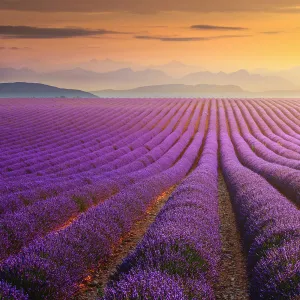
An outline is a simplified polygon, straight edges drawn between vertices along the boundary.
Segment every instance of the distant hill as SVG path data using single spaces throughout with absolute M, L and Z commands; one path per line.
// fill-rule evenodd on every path
M 240 87 L 235 85 L 216 85 L 202 84 L 196 85 L 174 84 L 144 86 L 132 89 L 120 90 L 109 89 L 89 92 L 73 89 L 65 89 L 38 83 L 14 82 L 16 83 L 0 83 L 0 98 L 58 98 L 62 97 L 67 98 L 95 98 L 99 97 L 103 98 L 112 97 L 122 98 L 157 97 L 167 98 L 176 97 L 188 98 L 189 97 L 214 97 L 218 98 L 235 97 L 283 97 L 300 98 L 300 90 L 272 90 L 260 92 L 251 92 L 244 90 Z
M 0 83 L 0 98 L 30 98 L 34 97 L 45 98 L 57 97 L 76 98 L 96 98 L 98 97 L 90 93 L 78 90 L 68 89 L 63 89 L 47 85 L 36 83 L 32 83 L 16 82 L 14 83 Z
M 263 76 L 258 74 L 252 74 L 245 70 L 241 70 L 231 73 L 220 72 L 218 73 L 206 72 L 202 72 L 192 73 L 188 75 L 181 78 L 180 83 L 189 84 L 200 84 L 233 85 L 237 85 L 244 89 L 254 92 L 279 89 L 282 90 L 290 90 L 295 89 L 295 85 L 290 81 L 281 77 L 272 75 L 267 76 Z
M 211 97 L 220 97 L 241 96 L 246 94 L 247 92 L 237 86 L 233 85 L 207 85 L 203 84 L 197 85 L 171 84 L 163 85 L 146 86 L 133 89 L 125 90 L 103 90 L 92 92 L 94 94 L 100 97 Z

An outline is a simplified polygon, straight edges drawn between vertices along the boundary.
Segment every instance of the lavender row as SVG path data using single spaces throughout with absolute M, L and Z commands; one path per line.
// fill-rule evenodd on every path
M 2 265 L 0 269 L 0 278 L 18 287 L 22 287 L 31 299 L 68 299 L 78 288 L 78 283 L 88 275 L 88 271 L 107 259 L 112 251 L 112 247 L 118 244 L 119 240 L 144 213 L 151 202 L 163 192 L 181 180 L 192 166 L 197 156 L 203 137 L 203 133 L 197 132 L 194 139 L 182 156 L 174 166 L 131 187 L 127 188 L 103 204 L 91 209 L 68 227 L 56 233 L 51 233 L 44 238 L 36 240 L 30 245 L 22 250 L 18 255 L 9 257 Z M 178 153 L 182 152 L 178 148 Z
M 291 113 L 289 109 L 287 109 L 284 105 L 284 103 L 280 104 L 280 103 L 270 101 L 270 106 L 274 112 L 280 118 L 293 129 L 296 133 L 300 134 L 300 130 L 299 125 L 300 127 L 300 122 L 299 118 L 297 118 Z M 262 102 L 266 105 L 267 105 L 267 102 L 265 101 Z
M 15 194 L 10 194 L 6 201 L 2 201 L 3 209 L 6 210 L 9 206 L 10 200 L 14 207 L 18 205 L 15 204 L 21 205 L 23 201 L 29 204 L 41 198 L 47 198 L 52 196 L 50 195 L 55 195 L 60 192 L 63 192 L 65 189 L 70 190 L 77 186 L 81 186 L 81 190 L 84 190 L 84 186 L 90 186 L 93 182 L 94 186 L 98 180 L 94 177 L 85 177 L 90 180 L 87 180 L 83 177 L 81 181 L 79 179 L 77 180 L 74 179 L 68 184 L 64 182 L 60 184 L 54 182 L 52 186 L 48 184 L 44 189 L 39 188 L 34 190 L 30 190 L 27 192 L 22 192 L 17 198 Z M 176 140 L 180 134 L 180 130 L 176 136 L 171 135 L 165 140 L 155 148 L 156 144 L 155 142 L 151 151 L 147 154 L 147 158 L 153 156 L 153 159 L 153 161 L 158 158 L 157 154 L 154 156 L 159 148 L 161 154 L 168 150 Z M 127 165 L 123 173 L 126 174 L 131 171 L 131 172 L 140 168 L 145 167 L 143 163 L 137 164 L 133 162 L 132 164 Z M 116 175 L 121 176 L 120 170 L 115 170 L 114 173 L 119 173 Z M 155 140 L 159 140 L 158 139 L 160 135 L 155 137 Z M 102 176 L 103 181 L 106 178 Z M 31 187 L 34 188 L 34 183 Z M 182 124 L 179 128 L 184 126 Z M 130 165 L 133 166 L 129 169 Z M 5 198 L 2 199 L 5 200 Z
M 252 299 L 293 299 L 300 295 L 300 280 L 299 276 L 300 268 L 299 262 L 300 250 L 300 217 L 298 209 L 293 205 L 266 181 L 262 177 L 243 166 L 239 161 L 236 155 L 233 144 L 227 132 L 225 114 L 222 106 L 219 111 L 220 119 L 221 163 L 226 182 L 228 186 L 242 236 L 245 249 L 247 253 L 248 269 L 250 274 L 251 292 Z
M 133 112 L 135 107 L 130 105 L 125 100 L 117 106 L 107 106 L 100 100 L 98 105 L 91 106 L 83 105 L 80 107 L 70 105 L 58 106 L 57 105 L 53 107 L 49 106 L 42 110 L 39 109 L 41 105 L 34 107 L 32 107 L 30 111 L 25 111 L 26 119 L 21 122 L 28 122 L 28 126 L 33 132 L 35 129 L 37 134 L 31 137 L 35 139 L 35 143 L 44 142 L 45 138 L 42 134 L 44 132 L 51 133 L 52 130 L 57 131 L 57 129 L 63 129 L 71 133 L 75 126 L 78 130 L 84 129 L 83 125 L 85 125 L 87 117 L 91 121 L 98 120 L 97 125 L 104 129 L 103 125 L 108 118 L 110 118 L 109 122 L 118 118 L 126 116 L 130 110 Z M 20 128 L 17 126 L 18 131 L 20 131 L 20 137 L 22 142 L 22 135 L 24 140 L 31 136 L 27 128 Z M 146 108 L 151 107 L 150 103 L 144 102 L 141 104 Z M 18 108 L 18 119 L 20 119 L 19 115 L 24 113 L 22 108 Z M 52 118 L 55 121 L 59 121 L 55 127 L 53 123 L 49 122 Z M 41 116 L 45 117 L 46 122 L 41 122 Z M 35 124 L 31 124 L 34 119 L 36 119 Z M 96 119 L 90 119 L 93 115 Z M 106 128 L 109 133 L 110 128 Z M 14 139 L 14 135 L 10 138 Z M 33 113 L 33 116 L 29 115 Z
M 125 132 L 110 139 L 104 145 L 103 142 L 101 148 L 99 144 L 95 150 L 84 142 L 86 148 L 84 152 L 80 147 L 78 151 L 74 147 L 69 149 L 67 155 L 59 155 L 56 153 L 55 159 L 46 159 L 39 156 L 36 157 L 30 161 L 26 161 L 26 170 L 30 169 L 31 172 L 43 171 L 47 168 L 51 170 L 49 171 L 54 173 L 57 167 L 62 168 L 66 168 L 66 166 L 70 164 L 70 166 L 80 163 L 84 159 L 95 158 L 106 153 L 113 151 L 121 146 L 126 145 L 136 138 L 139 134 L 143 134 L 140 129 L 142 128 L 145 123 L 150 122 L 149 127 L 153 121 L 158 120 L 162 117 L 160 114 L 158 116 L 154 117 L 156 113 L 153 109 L 152 113 L 146 112 L 139 115 L 139 118 L 134 118 L 134 116 L 131 116 L 132 121 L 127 124 L 127 128 L 122 128 Z M 20 163 L 18 166 L 10 165 L 10 170 L 20 169 L 24 168 L 24 164 Z M 7 175 L 12 176 L 21 175 L 18 171 L 10 171 Z M 119 142 L 114 146 L 115 141 Z M 42 162 L 37 162 L 37 158 Z M 41 176 L 45 172 L 40 172 Z M 143 131 L 147 130 L 147 126 Z M 135 126 L 131 128 L 134 124 Z M 142 124 L 139 124 L 140 121 Z
M 85 142 L 88 139 L 92 139 L 91 144 L 97 137 L 101 136 L 101 139 L 106 141 L 106 143 L 100 142 L 102 143 L 96 143 L 97 148 L 106 146 L 113 143 L 117 139 L 115 138 L 121 138 L 124 134 L 123 132 L 133 126 L 141 120 L 148 114 L 152 111 L 152 115 L 156 112 L 152 109 L 148 109 L 150 110 L 146 110 L 141 114 L 136 111 L 137 121 L 135 116 L 131 114 L 126 118 L 121 123 L 117 120 L 113 120 L 115 125 L 109 127 L 116 127 L 121 134 L 119 136 L 115 133 L 112 139 L 110 136 L 110 142 L 105 140 L 105 137 L 98 128 L 97 131 L 90 136 L 88 132 L 84 132 L 81 136 L 76 135 L 76 140 L 78 140 L 77 145 L 71 146 L 68 142 L 64 140 L 64 147 L 68 149 L 68 153 L 70 150 L 74 151 L 77 149 L 82 151 L 82 146 L 80 141 L 84 141 L 84 146 L 90 148 L 90 145 Z M 53 149 L 48 149 L 51 150 L 51 156 L 56 158 L 61 154 L 57 150 L 53 151 Z M 84 128 L 88 127 L 90 124 L 92 122 L 90 121 L 84 125 Z M 23 163 L 30 164 L 30 160 L 26 159 Z M 52 145 L 53 141 L 48 140 L 48 144 Z M 74 137 L 72 137 L 71 143 L 74 144 Z M 97 119 L 92 121 L 97 125 Z M 39 159 L 43 158 L 39 152 Z M 35 158 L 36 154 L 35 152 L 32 158 Z M 7 163 L 13 164 L 13 162 L 9 161 Z M 36 143 L 34 147 L 37 147 Z M 49 138 L 51 137 L 47 136 L 49 140 Z M 65 151 L 61 153 L 64 154 Z M 109 124 L 105 125 L 109 126 Z M 128 121 L 131 120 L 131 122 Z
M 268 110 L 267 114 L 261 104 L 257 105 L 254 105 L 250 100 L 247 104 L 251 105 L 251 103 L 256 110 L 259 115 L 263 116 L 264 121 L 270 126 L 273 132 L 277 135 L 281 137 L 285 140 L 295 144 L 295 145 L 299 147 L 300 146 L 300 142 L 299 137 L 293 136 L 289 130 L 287 130 L 287 126 L 282 122 L 278 122 L 277 118 L 279 118 L 271 111 L 273 110 Z
M 191 106 L 196 104 L 187 103 L 178 109 L 176 106 L 169 111 L 163 118 L 159 115 L 157 118 L 153 119 L 155 126 L 150 126 L 154 128 L 149 130 L 148 128 L 134 133 L 130 140 L 126 139 L 117 145 L 118 149 L 111 153 L 111 152 L 101 157 L 97 154 L 96 158 L 88 162 L 84 162 L 79 165 L 77 165 L 75 170 L 76 174 L 81 174 L 86 175 L 90 170 L 92 165 L 92 172 L 97 173 L 107 171 L 111 171 L 123 165 L 122 161 L 129 161 L 131 155 L 136 155 L 135 152 L 143 150 L 144 154 L 152 149 L 171 133 L 172 131 L 176 129 L 176 124 L 185 113 L 190 113 L 189 111 Z M 75 169 L 70 169 L 62 173 L 63 176 L 71 174 Z M 122 155 L 114 155 L 119 149 Z M 109 167 L 105 166 L 109 164 L 111 165 Z M 126 155 L 124 152 L 125 149 Z
M 90 135 L 94 135 L 94 145 L 98 147 L 100 146 L 98 136 L 99 130 L 97 127 L 97 119 L 91 118 L 93 121 L 86 122 L 80 128 L 76 128 L 78 123 L 73 124 L 73 128 L 69 132 L 65 132 L 65 130 L 58 130 L 50 134 L 45 131 L 43 137 L 46 139 L 43 145 L 39 145 L 33 138 L 28 139 L 28 143 L 30 144 L 30 147 L 24 145 L 16 138 L 15 144 L 19 145 L 24 153 L 24 157 L 18 157 L 20 150 L 16 149 L 15 153 L 9 153 L 7 156 L 8 159 L 15 157 L 15 159 L 20 159 L 21 161 L 31 159 L 35 157 L 38 153 L 42 157 L 55 157 L 56 152 L 59 155 L 67 153 L 70 149 L 74 147 L 78 149 L 84 149 L 84 144 L 79 141 L 86 139 Z M 89 127 L 93 125 L 89 123 L 94 123 L 93 129 L 89 131 Z M 56 125 L 59 126 L 60 120 L 59 120 Z M 44 121 L 41 119 L 41 126 Z M 63 139 L 65 142 L 61 143 Z M 83 136 L 80 138 L 79 136 Z
M 8 255 L 16 252 L 30 241 L 54 229 L 74 217 L 94 204 L 96 204 L 125 187 L 141 180 L 159 173 L 171 167 L 176 161 L 189 142 L 194 132 L 195 120 L 197 116 L 195 113 L 196 117 L 191 121 L 191 125 L 187 131 L 180 139 L 165 155 L 158 159 L 152 164 L 145 168 L 127 175 L 120 176 L 112 180 L 103 178 L 93 183 L 88 190 L 79 189 L 68 194 L 50 198 L 46 200 L 36 202 L 29 206 L 19 210 L 13 214 L 6 214 L 2 216 L 0 232 L 1 232 L 2 246 L 0 250 L 0 258 L 4 258 Z M 202 129 L 200 134 L 204 135 Z
M 101 135 L 101 130 L 99 130 L 99 123 L 97 113 L 95 110 L 93 113 L 94 119 L 91 115 L 89 121 L 81 125 L 77 123 L 77 118 L 73 124 L 73 128 L 66 132 L 65 130 L 61 131 L 57 130 L 51 133 L 44 132 L 44 138 L 47 137 L 47 139 L 44 143 L 46 145 L 41 145 L 36 141 L 33 140 L 29 142 L 35 147 L 30 151 L 26 151 L 26 159 L 30 159 L 35 156 L 37 151 L 39 151 L 39 153 L 42 157 L 47 155 L 47 151 L 51 150 L 50 146 L 53 145 L 55 148 L 51 151 L 58 154 L 63 153 L 68 149 L 74 147 L 79 149 L 83 147 L 83 145 L 76 143 L 75 140 L 87 139 L 87 137 L 91 136 L 91 138 L 96 139 L 99 135 L 97 136 L 98 132 Z M 55 122 L 57 127 L 61 126 L 62 120 L 57 120 L 59 121 Z M 46 121 L 41 118 L 39 126 L 43 125 Z M 62 135 L 65 139 L 65 143 L 61 145 L 61 139 Z M 78 125 L 82 128 L 79 130 L 76 128 Z M 40 148 L 43 147 L 43 154 Z M 103 134 L 107 133 L 107 128 L 106 131 L 102 133 Z M 8 161 L 13 164 L 13 161 Z M 111 120 L 111 118 L 107 120 Z M 55 137 L 55 139 L 52 138 Z M 47 145 L 47 147 L 44 146 Z
M 121 175 L 127 174 L 149 165 L 159 158 L 163 154 L 168 151 L 180 136 L 182 134 L 182 130 L 189 116 L 187 113 L 186 116 L 182 118 L 178 127 L 172 134 L 171 131 L 174 125 L 173 121 L 177 122 L 179 119 L 175 118 L 169 124 L 167 129 L 153 138 L 148 144 L 149 151 L 141 157 L 135 152 L 142 152 L 140 151 L 133 151 L 131 157 L 126 156 L 122 164 L 120 159 L 115 166 L 119 168 L 106 174 L 106 176 L 93 176 L 79 177 L 76 181 L 74 177 L 68 182 L 64 181 L 59 185 L 55 180 L 51 185 L 49 181 L 44 188 L 35 188 L 34 183 L 29 185 L 28 189 L 32 188 L 34 190 L 30 190 L 17 194 L 9 194 L 7 198 L 3 198 L 1 205 L 3 207 L 2 211 L 9 211 L 9 209 L 14 210 L 23 203 L 28 204 L 33 203 L 41 198 L 45 199 L 62 192 L 66 190 L 70 191 L 79 189 L 76 187 L 81 185 L 81 190 L 85 190 L 84 186 L 90 187 L 90 185 L 96 181 L 104 180 L 109 175 L 110 178 L 114 174 L 118 177 Z M 132 159 L 132 163 L 128 164 L 128 160 Z M 139 158 L 140 162 L 134 161 Z M 143 142 L 143 138 L 141 138 L 141 142 Z M 181 114 L 177 115 L 180 118 Z
M 79 147 L 78 143 L 74 142 L 74 137 L 73 139 L 69 137 L 68 136 L 72 134 L 75 129 L 77 135 L 81 132 L 83 132 L 79 134 L 83 137 L 81 138 L 86 138 L 87 135 L 88 137 L 89 132 L 87 131 L 91 124 L 95 124 L 97 128 L 98 127 L 100 122 L 101 125 L 101 121 L 99 122 L 97 115 L 99 109 L 94 109 L 94 110 L 90 112 L 90 117 L 86 116 L 84 125 L 83 123 L 80 128 L 75 128 L 78 127 L 77 118 L 74 119 L 77 121 L 73 121 L 72 128 L 70 129 L 70 133 L 67 134 L 65 140 L 63 144 L 61 144 L 61 140 L 56 134 L 56 139 L 60 144 L 61 146 L 56 145 L 57 150 L 58 149 L 62 146 L 64 146 L 64 148 L 69 147 L 69 149 L 72 145 L 76 147 Z M 110 127 L 114 128 L 114 126 L 120 122 L 124 124 L 124 120 L 122 120 L 122 116 L 119 116 L 120 121 L 119 121 L 114 118 L 112 118 L 108 119 L 108 123 L 111 122 L 115 122 L 111 124 L 115 125 L 113 126 L 107 127 L 102 128 L 106 131 L 111 129 Z M 97 130 L 98 131 L 94 133 L 95 140 L 100 141 L 99 139 L 95 139 L 100 136 L 96 134 L 102 133 Z M 64 120 L 59 120 L 58 124 L 56 124 L 56 127 L 61 126 L 61 122 Z M 38 146 L 36 142 L 34 141 L 33 140 L 33 144 L 35 144 L 35 151 L 37 146 Z M 84 113 L 80 111 L 78 111 L 78 116 L 79 116 Z M 50 143 L 49 142 L 49 135 L 48 137 L 48 141 L 46 141 L 47 145 L 52 144 Z M 116 130 L 120 131 L 123 128 L 119 128 L 120 126 L 119 127 L 114 130 Z M 133 113 L 138 114 L 138 111 L 134 110 L 133 109 Z M 43 124 L 43 120 L 41 119 L 40 123 Z M 50 150 L 54 151 L 48 146 L 49 150 Z M 43 147 L 43 150 L 46 151 L 45 147 Z M 65 134 L 65 130 L 61 131 Z M 126 114 L 128 115 L 128 111 L 127 109 Z M 93 118 L 94 115 L 97 118 Z M 89 121 L 87 123 L 87 117 Z M 53 142 L 52 138 L 50 142 Z M 43 133 L 46 134 L 47 137 L 47 133 Z M 105 136 L 101 138 L 105 138 Z M 61 133 L 58 134 L 61 135 Z M 69 138 L 70 142 L 68 140 Z M 103 127 L 103 123 L 102 126 Z
M 288 119 L 286 115 L 282 113 L 275 109 L 274 108 L 271 102 L 269 106 L 266 105 L 264 101 L 261 101 L 259 105 L 265 110 L 267 114 L 269 114 L 272 118 L 283 130 L 285 132 L 295 138 L 298 139 L 300 138 L 299 130 L 299 126 L 295 124 L 289 119 Z
M 171 120 L 177 116 L 175 114 L 184 110 L 177 107 L 179 106 L 175 105 L 172 109 L 162 109 L 160 113 L 156 115 L 151 114 L 146 118 L 142 115 L 142 124 L 138 123 L 131 131 L 126 132 L 126 137 L 123 133 L 122 136 L 118 135 L 113 139 L 108 140 L 106 146 L 98 151 L 93 151 L 90 155 L 90 159 L 88 162 L 89 166 L 93 168 L 93 172 L 98 172 L 97 167 L 102 161 L 106 163 L 110 160 L 121 156 L 119 154 L 124 154 L 124 150 L 128 153 L 140 147 L 160 132 L 163 127 Z M 55 175 L 55 172 L 68 169 L 69 173 L 73 172 L 72 167 L 76 166 L 80 169 L 75 173 L 82 172 L 81 170 L 87 162 L 89 156 L 83 156 L 66 162 L 59 164 L 58 168 L 51 168 L 45 172 Z M 132 123 L 136 123 L 135 119 Z
M 299 105 L 298 108 L 295 104 L 298 102 L 290 101 L 284 100 L 286 101 L 283 101 L 282 105 L 284 105 L 297 120 L 299 120 L 299 116 L 300 112 Z M 277 100 L 276 103 L 278 102 Z
M 254 108 L 254 107 L 249 104 L 248 102 L 244 101 L 242 106 L 246 106 L 250 113 L 252 118 L 257 124 L 265 135 L 269 138 L 283 147 L 295 152 L 295 153 L 299 153 L 300 151 L 300 147 L 292 142 L 285 139 L 281 136 L 280 135 L 280 130 L 274 126 L 273 127 L 269 124 L 267 124 L 265 120 L 260 116 Z
M 278 188 L 283 193 L 294 201 L 298 204 L 300 203 L 300 172 L 291 168 L 274 163 L 271 163 L 257 156 L 252 150 L 239 133 L 238 127 L 236 121 L 234 117 L 230 112 L 229 104 L 226 101 L 225 107 L 228 114 L 228 122 L 230 125 L 231 135 L 232 141 L 235 147 L 239 157 L 242 163 L 255 172 L 261 175 Z
M 221 253 L 221 245 L 219 229 L 220 223 L 218 215 L 218 164 L 217 160 L 218 146 L 216 134 L 216 109 L 214 101 L 210 116 L 210 123 L 203 152 L 198 166 L 174 191 L 134 252 L 124 259 L 106 288 L 104 299 L 108 300 L 115 299 L 214 299 L 213 286 L 218 279 L 218 269 Z
M 270 134 L 269 136 L 265 131 L 261 129 L 252 117 L 250 113 L 247 109 L 243 104 L 242 101 L 234 101 L 234 110 L 236 111 L 236 115 L 241 114 L 240 118 L 243 116 L 247 124 L 248 125 L 252 135 L 258 140 L 270 149 L 277 154 L 287 158 L 296 160 L 300 160 L 300 154 L 294 151 L 282 146 L 280 142 L 278 140 L 277 142 L 270 138 Z
M 50 180 L 44 188 L 39 185 L 38 189 L 34 183 L 24 186 L 24 188 L 27 187 L 28 191 L 23 192 L 19 194 L 13 193 L 15 194 L 10 193 L 12 192 L 11 186 L 7 192 L 10 192 L 8 201 L 2 201 L 4 209 L 9 203 L 11 198 L 12 203 L 16 202 L 21 204 L 23 202 L 27 202 L 31 203 L 41 198 L 47 198 L 62 192 L 66 189 L 67 190 L 71 190 L 75 188 L 73 187 L 81 186 L 81 189 L 84 189 L 84 186 L 92 184 L 95 180 L 98 181 L 99 176 L 94 176 L 78 177 L 77 179 L 73 176 L 69 181 L 69 183 L 65 180 L 59 184 L 55 181 L 51 184 Z M 150 150 L 147 154 L 140 158 L 141 162 L 138 164 L 133 161 L 138 158 L 133 155 L 132 159 L 133 162 L 128 164 L 126 167 L 123 163 L 123 175 L 141 168 L 144 168 L 146 163 L 145 159 L 150 156 L 152 161 L 154 161 L 161 156 L 157 155 L 163 155 L 175 142 L 182 132 L 186 117 L 181 120 L 181 123 L 173 134 L 168 130 L 159 134 L 152 139 L 153 143 L 148 143 L 148 149 Z M 119 160 L 119 170 L 114 171 L 115 174 L 119 176 L 122 174 L 122 170 L 120 170 L 121 163 Z M 173 122 L 169 123 L 172 127 Z M 175 122 L 178 118 L 174 118 Z M 141 142 L 143 142 L 143 138 L 141 138 Z M 103 175 L 101 179 L 105 179 Z M 111 171 L 110 175 L 114 174 Z M 149 165 L 150 161 L 146 164 Z M 127 158 L 125 157 L 125 163 Z M 181 115 L 179 113 L 179 118 Z M 131 152 L 133 154 L 136 152 Z
M 295 169 L 300 170 L 300 160 L 293 159 L 289 159 L 275 153 L 275 152 L 279 145 L 268 144 L 268 147 L 261 142 L 257 139 L 249 132 L 248 125 L 243 118 L 239 109 L 234 104 L 232 108 L 232 102 L 228 104 L 227 108 L 228 116 L 229 114 L 232 118 L 235 117 L 238 123 L 238 127 L 240 130 L 241 134 L 244 139 L 249 145 L 254 153 L 265 160 L 274 163 L 286 166 Z M 258 132 L 255 134 L 258 135 Z
M 72 108 L 66 108 L 65 114 L 61 115 L 61 110 L 48 108 L 47 110 L 40 112 L 32 108 L 35 113 L 35 117 L 30 117 L 30 113 L 27 112 L 27 119 L 22 121 L 28 123 L 28 126 L 21 128 L 17 127 L 18 132 L 13 131 L 14 134 L 10 137 L 8 137 L 13 143 L 17 140 L 19 140 L 21 145 L 25 144 L 30 145 L 27 141 L 32 141 L 36 144 L 42 146 L 47 146 L 47 140 L 44 135 L 44 134 L 48 135 L 61 130 L 67 134 L 74 132 L 74 128 L 79 131 L 85 130 L 86 122 L 86 118 L 91 114 L 95 117 L 94 121 L 100 118 L 100 122 L 93 122 L 95 124 L 103 126 L 102 121 L 104 121 L 110 117 L 110 121 L 114 115 L 119 118 L 126 113 L 126 109 L 122 108 L 115 110 L 105 110 L 105 118 L 100 117 L 103 113 L 99 108 L 94 110 L 83 108 L 79 110 L 77 108 L 74 113 Z M 32 118 L 37 118 L 37 122 L 33 126 L 29 125 Z M 54 141 L 60 141 L 53 134 Z M 55 126 L 51 120 L 55 121 Z M 60 112 L 57 116 L 56 112 Z M 50 116 L 45 116 L 46 113 Z M 28 150 L 30 150 L 29 146 Z
M 101 157 L 102 159 L 104 154 L 105 156 L 105 154 L 110 157 L 116 157 L 116 155 L 119 155 L 124 154 L 124 149 L 120 149 L 116 150 L 115 149 L 113 145 L 105 147 L 101 151 L 102 157 Z M 10 184 L 11 187 L 13 183 L 13 186 L 17 187 L 18 185 L 18 180 L 17 182 L 15 178 L 15 181 L 11 183 Z M 78 154 L 75 153 L 75 154 L 72 153 L 68 156 L 76 159 Z M 41 177 L 37 177 L 36 180 L 38 182 L 42 182 L 43 179 Z M 32 181 L 33 179 L 33 174 L 30 175 L 32 176 L 28 176 L 28 181 Z M 23 177 L 21 182 L 22 184 L 23 186 L 25 182 L 24 178 Z M 118 143 L 118 146 L 121 147 L 122 143 Z M 49 177 L 47 177 L 46 181 L 50 181 Z M 93 154 L 90 154 L 94 156 L 91 157 L 97 157 L 97 156 Z M 131 151 L 132 150 L 127 147 L 128 151 Z M 107 160 L 104 159 L 104 163 L 105 161 L 107 164 Z M 95 172 L 98 170 L 94 170 Z M 139 138 L 140 140 L 142 139 L 140 138 Z M 127 144 L 125 143 L 124 143 L 125 145 Z M 7 191 L 7 186 L 6 189 Z
M 12 286 L 4 281 L 1 281 L 0 279 L 0 299 L 3 300 L 29 300 L 28 296 L 25 294 L 20 290 L 16 289 L 16 287 Z

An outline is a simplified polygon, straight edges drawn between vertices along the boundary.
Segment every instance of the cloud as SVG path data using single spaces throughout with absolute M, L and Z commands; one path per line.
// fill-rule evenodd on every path
M 202 37 L 162 37 L 156 36 L 142 35 L 138 35 L 140 36 L 135 36 L 136 39 L 147 40 L 157 40 L 166 42 L 170 42 L 174 41 L 179 42 L 196 41 L 201 41 L 208 40 L 208 38 Z
M 293 7 L 282 7 L 275 10 L 275 12 L 280 13 L 295 14 L 300 13 L 300 8 L 299 6 L 295 6 Z
M 19 47 L 0 47 L 0 50 L 27 50 L 32 48 L 26 47 L 21 48 Z
M 154 25 L 150 26 L 144 26 L 147 28 L 167 28 L 170 26 L 162 25 Z
M 261 34 L 270 35 L 274 35 L 282 33 L 281 31 L 264 31 L 266 32 L 261 32 Z
M 113 31 L 102 29 L 96 29 L 96 30 L 81 28 L 44 28 L 40 27 L 20 26 L 0 26 L 0 38 L 13 39 L 45 39 L 64 38 L 83 37 L 96 36 L 108 34 L 125 34 L 125 32 L 121 32 Z
M 193 25 L 189 28 L 194 29 L 208 31 L 212 31 L 216 30 L 223 31 L 241 31 L 248 30 L 248 28 L 240 27 L 232 27 L 224 26 L 206 25 Z
M 204 41 L 208 41 L 220 39 L 233 38 L 245 37 L 249 37 L 251 35 L 224 35 L 220 36 L 204 37 L 172 37 L 156 36 L 142 35 L 138 35 L 140 36 L 135 36 L 136 39 L 147 40 L 156 40 L 164 42 L 187 42 Z
M 299 4 L 299 0 L 253 0 L 249 1 L 243 0 L 233 0 L 229 1 L 219 0 L 187 0 L 183 1 L 179 0 L 175 0 L 171 1 L 167 0 L 109 0 L 89 0 L 81 1 L 59 0 L 45 1 L 47 0 L 0 0 L 0 9 L 5 10 L 30 11 L 49 12 L 122 12 L 145 13 L 154 13 L 164 11 L 177 11 L 200 12 L 225 12 L 248 11 L 272 11 L 287 7 L 295 7 Z

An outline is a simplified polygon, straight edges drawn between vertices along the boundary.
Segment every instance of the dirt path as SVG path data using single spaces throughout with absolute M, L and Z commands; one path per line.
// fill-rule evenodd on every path
M 246 270 L 246 262 L 242 247 L 240 235 L 236 225 L 235 218 L 226 184 L 220 171 L 219 173 L 219 211 L 221 222 L 221 227 L 220 229 L 223 247 L 223 251 L 221 264 L 220 281 L 215 290 L 217 300 L 249 300 L 248 287 L 248 280 Z M 158 197 L 147 211 L 144 217 L 135 224 L 132 229 L 122 240 L 120 244 L 115 249 L 112 255 L 107 262 L 99 267 L 87 280 L 82 286 L 80 293 L 73 297 L 73 300 L 94 300 L 103 294 L 103 290 L 109 278 L 115 271 L 117 266 L 121 263 L 123 258 L 127 256 L 130 251 L 134 250 L 137 244 L 141 239 L 175 188 L 175 186 L 170 189 Z
M 221 172 L 219 172 L 219 212 L 221 223 L 221 227 L 220 229 L 223 247 L 222 248 L 223 252 L 222 255 L 220 281 L 216 288 L 216 299 L 219 300 L 238 300 L 249 299 L 248 286 L 248 281 L 246 269 L 246 262 L 242 247 L 240 235 L 236 225 L 235 217 L 226 184 Z
M 135 223 L 131 231 L 125 236 L 123 238 L 121 242 L 114 250 L 112 255 L 105 264 L 101 265 L 98 270 L 88 277 L 86 282 L 82 284 L 82 287 L 79 294 L 76 295 L 72 298 L 75 300 L 94 300 L 103 294 L 103 290 L 107 283 L 110 275 L 111 275 L 116 271 L 116 267 L 122 262 L 122 259 L 126 257 L 130 251 L 134 250 L 136 246 L 146 232 L 148 228 L 153 222 L 156 216 L 163 206 L 169 197 L 172 192 L 175 188 L 175 186 L 167 191 L 160 195 L 154 202 L 147 210 L 145 215 L 142 219 Z

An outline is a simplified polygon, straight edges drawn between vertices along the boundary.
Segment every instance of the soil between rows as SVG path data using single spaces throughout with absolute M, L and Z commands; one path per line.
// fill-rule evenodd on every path
M 79 293 L 73 297 L 73 300 L 94 300 L 101 296 L 108 281 L 110 276 L 116 271 L 116 268 L 129 253 L 135 249 L 138 243 L 142 238 L 151 224 L 152 224 L 155 218 L 168 199 L 171 193 L 172 193 L 176 186 L 173 187 L 166 191 L 157 198 L 155 200 L 151 206 L 147 210 L 143 218 L 136 222 L 133 227 L 131 231 L 125 236 L 123 238 L 120 244 L 114 249 L 113 253 L 105 264 L 101 264 L 97 270 L 89 277 L 88 277 L 86 282 L 82 284 L 82 287 Z
M 219 170 L 218 186 L 219 208 L 219 213 L 221 225 L 220 229 L 222 244 L 222 252 L 220 276 L 219 282 L 216 286 L 215 294 L 217 300 L 240 300 L 249 299 L 248 282 L 245 256 L 242 247 L 241 237 L 237 226 L 235 217 L 227 187 L 222 174 Z
M 221 224 L 220 230 L 222 243 L 222 254 L 220 276 L 219 282 L 215 287 L 216 300 L 249 300 L 248 281 L 246 267 L 246 260 L 243 252 L 240 234 L 236 225 L 236 221 L 227 187 L 222 174 L 220 170 L 218 181 L 219 213 Z M 116 271 L 116 268 L 129 253 L 135 249 L 137 244 L 142 238 L 148 229 L 176 186 L 170 189 L 158 197 L 147 211 L 144 217 L 135 224 L 130 232 L 124 237 L 119 245 L 114 249 L 113 253 L 106 263 L 101 265 L 82 285 L 80 292 L 72 298 L 75 300 L 94 300 L 101 296 L 110 276 Z

